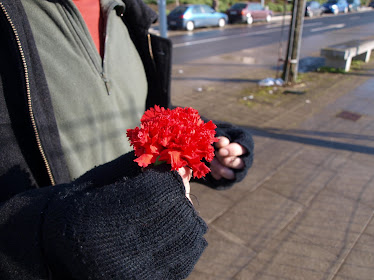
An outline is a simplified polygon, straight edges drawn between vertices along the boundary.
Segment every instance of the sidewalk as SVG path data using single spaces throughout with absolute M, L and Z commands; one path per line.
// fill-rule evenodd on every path
M 374 59 L 360 70 L 353 71 L 348 74 L 320 74 L 313 76 L 300 87 L 301 94 L 286 94 L 270 102 L 249 106 L 243 99 L 260 79 L 275 76 L 273 57 L 263 59 L 255 56 L 256 50 L 248 50 L 219 57 L 212 57 L 185 65 L 178 65 L 173 68 L 172 101 L 175 105 L 192 106 L 208 118 L 229 121 L 251 130 L 255 140 L 255 161 L 250 173 L 243 182 L 226 191 L 215 191 L 201 185 L 193 184 L 194 205 L 209 226 L 207 237 L 209 245 L 188 280 L 223 280 L 328 279 L 374 279 L 374 171 Z

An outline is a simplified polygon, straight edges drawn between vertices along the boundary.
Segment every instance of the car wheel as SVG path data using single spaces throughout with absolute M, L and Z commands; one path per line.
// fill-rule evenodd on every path
M 253 17 L 251 15 L 247 15 L 247 21 L 246 19 L 247 24 L 252 24 L 253 22 Z
M 225 19 L 222 18 L 218 20 L 218 25 L 219 27 L 223 27 L 227 24 L 226 23 Z
M 186 30 L 191 31 L 193 31 L 195 27 L 193 22 L 192 21 L 188 21 L 186 24 Z
M 272 16 L 271 15 L 267 15 L 266 20 L 266 22 L 270 22 L 272 20 Z

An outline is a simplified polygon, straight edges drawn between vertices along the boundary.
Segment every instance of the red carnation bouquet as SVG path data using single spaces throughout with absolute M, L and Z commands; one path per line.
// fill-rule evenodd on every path
M 192 169 L 194 177 L 200 178 L 206 175 L 210 170 L 202 161 L 204 157 L 207 162 L 213 161 L 214 153 L 214 148 L 212 144 L 219 140 L 215 136 L 215 124 L 211 121 L 205 123 L 195 109 L 189 107 L 183 108 L 178 107 L 172 110 L 163 108 L 156 105 L 145 112 L 141 119 L 141 125 L 132 129 L 127 129 L 127 135 L 131 144 L 134 148 L 137 159 L 133 160 L 141 167 L 145 167 L 151 164 L 158 164 L 166 162 L 171 165 L 171 170 L 177 170 L 182 167 L 187 166 Z

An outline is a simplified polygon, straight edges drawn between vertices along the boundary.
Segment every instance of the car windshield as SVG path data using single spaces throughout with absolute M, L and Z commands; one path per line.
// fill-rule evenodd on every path
M 184 12 L 189 8 L 186 6 L 179 6 L 177 7 L 169 13 L 171 14 L 169 15 L 179 15 L 184 14 Z
M 330 0 L 326 3 L 329 4 L 336 4 L 337 2 L 337 0 Z
M 245 8 L 246 7 L 246 3 L 235 3 L 231 8 L 231 9 L 240 10 Z

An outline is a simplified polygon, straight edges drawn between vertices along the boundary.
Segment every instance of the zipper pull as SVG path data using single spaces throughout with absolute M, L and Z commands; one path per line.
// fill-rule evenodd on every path
M 110 83 L 109 81 L 106 77 L 104 73 L 101 73 L 101 76 L 107 91 L 108 96 L 109 95 L 111 94 L 110 89 Z

